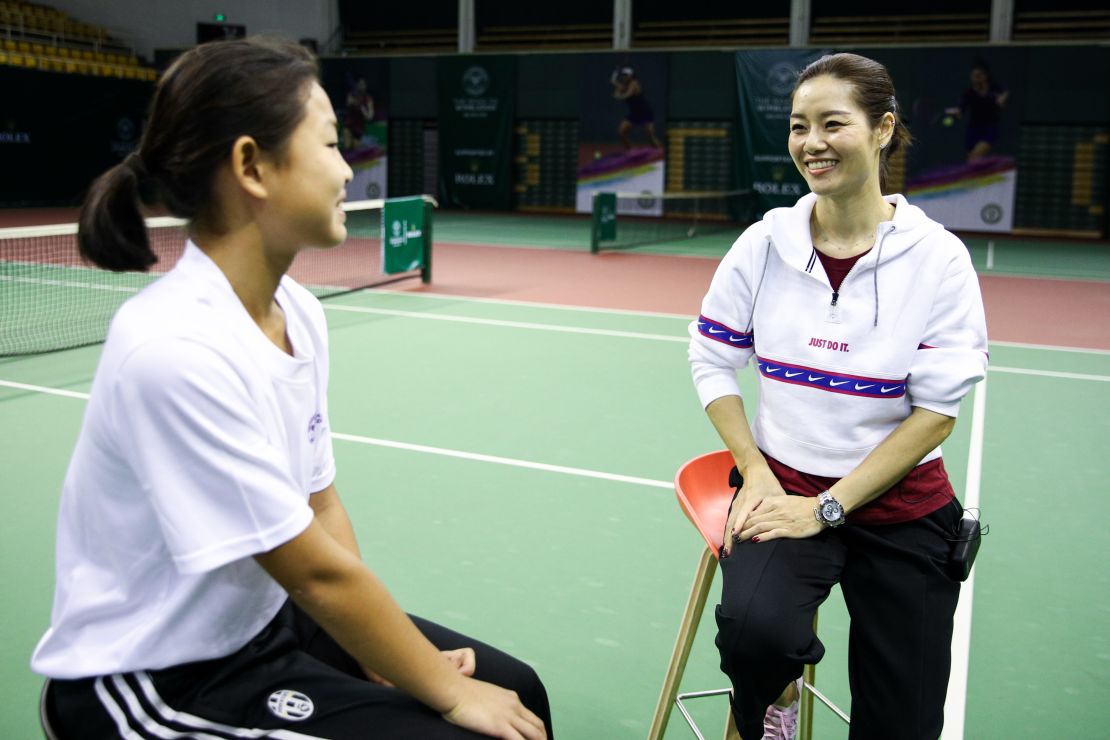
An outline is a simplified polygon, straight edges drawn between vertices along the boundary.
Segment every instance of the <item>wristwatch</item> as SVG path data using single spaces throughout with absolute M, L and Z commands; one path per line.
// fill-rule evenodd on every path
M 839 526 L 845 522 L 845 514 L 843 506 L 826 490 L 818 495 L 817 499 L 818 505 L 815 509 L 815 515 L 818 522 L 828 527 L 835 527 Z

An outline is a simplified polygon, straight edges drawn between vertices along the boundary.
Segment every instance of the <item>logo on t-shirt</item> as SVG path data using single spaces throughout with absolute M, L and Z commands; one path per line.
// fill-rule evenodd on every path
M 268 698 L 268 708 L 276 716 L 284 720 L 297 721 L 302 721 L 310 717 L 314 711 L 314 705 L 311 699 L 304 694 L 296 691 L 286 689 L 273 692 Z
M 308 427 L 308 439 L 310 443 L 315 443 L 317 439 L 326 428 L 322 415 L 317 412 L 310 419 Z

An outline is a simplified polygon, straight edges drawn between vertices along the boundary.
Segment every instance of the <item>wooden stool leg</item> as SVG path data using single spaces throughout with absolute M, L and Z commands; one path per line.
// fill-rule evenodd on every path
M 730 706 L 727 713 L 727 717 L 724 735 L 724 740 L 742 740 L 736 727 L 734 717 Z
M 813 694 L 805 689 L 806 685 L 815 687 L 815 665 L 809 664 L 803 668 L 803 687 L 800 698 L 799 715 L 799 740 L 811 740 L 812 734 L 813 712 Z M 813 620 L 813 632 L 817 633 L 819 613 L 815 612 Z
M 811 740 L 812 734 L 814 696 L 811 691 L 806 690 L 804 686 L 800 697 L 799 726 L 798 740 Z M 815 666 L 811 664 L 805 666 L 803 670 L 803 680 L 805 685 L 815 686 Z
M 711 549 L 707 546 L 701 555 L 682 620 L 648 736 L 648 740 L 659 740 L 663 737 L 685 668 L 716 570 L 716 559 Z

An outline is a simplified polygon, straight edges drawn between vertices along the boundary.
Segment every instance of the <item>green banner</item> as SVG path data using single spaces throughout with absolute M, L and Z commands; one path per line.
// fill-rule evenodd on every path
M 807 65 L 829 52 L 822 50 L 774 50 L 770 51 L 742 51 L 736 53 L 736 74 L 739 96 L 739 163 L 738 170 L 740 187 L 750 188 L 756 196 L 758 212 L 763 212 L 775 207 L 794 205 L 797 199 L 808 192 L 808 187 L 789 155 L 787 144 L 789 132 L 790 96 L 798 73 Z
M 451 56 L 438 59 L 440 186 L 442 199 L 449 204 L 470 208 L 511 210 L 513 206 L 511 177 L 513 124 L 515 112 L 516 61 L 513 57 L 491 56 Z
M 383 210 L 381 222 L 382 234 L 382 273 L 393 274 L 411 271 L 424 267 L 425 261 L 427 239 L 425 215 L 427 205 L 421 196 L 386 200 Z

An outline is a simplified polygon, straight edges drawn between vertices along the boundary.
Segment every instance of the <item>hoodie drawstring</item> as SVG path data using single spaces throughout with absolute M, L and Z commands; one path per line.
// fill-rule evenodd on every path
M 879 305 L 879 296 L 877 283 L 878 279 L 878 272 L 881 259 L 881 254 L 883 243 L 886 235 L 891 233 L 896 229 L 893 223 L 885 234 L 880 235 L 878 246 L 876 252 L 876 262 L 873 277 L 874 303 L 875 305 L 873 326 L 877 327 L 878 323 Z
M 751 333 L 753 327 L 755 310 L 758 297 L 767 269 L 769 262 L 771 247 L 771 240 L 769 236 L 766 241 L 765 259 L 763 268 L 761 272 L 760 277 L 755 289 L 752 300 L 752 308 L 747 327 L 745 329 L 745 333 Z

